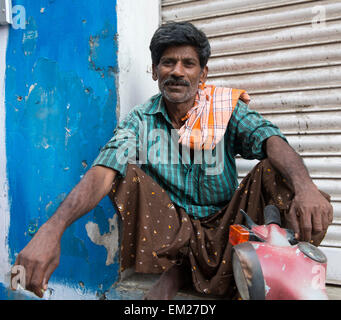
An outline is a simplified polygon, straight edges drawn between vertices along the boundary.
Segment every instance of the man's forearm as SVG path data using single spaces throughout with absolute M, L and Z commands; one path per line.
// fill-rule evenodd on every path
M 270 162 L 283 176 L 287 178 L 292 185 L 294 193 L 294 197 L 285 218 L 289 227 L 296 233 L 296 238 L 302 241 L 310 241 L 315 239 L 317 246 L 321 241 L 326 233 L 328 226 L 333 222 L 333 208 L 327 199 L 321 193 L 313 182 L 299 155 L 283 140 L 280 137 L 274 136 L 268 139 L 266 143 L 267 155 Z
M 87 172 L 79 183 L 70 193 L 65 200 L 64 200 L 55 213 L 46 223 L 47 226 L 52 226 L 59 236 L 61 236 L 67 227 L 82 216 L 93 209 L 109 192 L 117 173 L 113 169 L 98 166 L 92 168 Z
M 268 158 L 272 165 L 279 170 L 284 177 L 291 183 L 295 193 L 303 192 L 307 190 L 307 188 L 316 188 L 315 184 L 314 184 L 309 175 L 308 171 L 305 166 L 301 158 L 284 140 L 277 136 L 273 136 L 266 140 L 266 150 Z
M 42 297 L 44 292 L 47 288 L 47 284 L 53 272 L 59 264 L 60 254 L 60 240 L 66 228 L 80 217 L 94 208 L 104 196 L 108 194 L 110 190 L 116 174 L 114 170 L 108 168 L 95 166 L 88 171 L 80 182 L 71 192 L 52 217 L 44 224 L 41 227 L 32 239 L 18 255 L 14 265 L 19 265 L 25 268 L 26 276 L 26 289 L 34 292 L 37 296 Z

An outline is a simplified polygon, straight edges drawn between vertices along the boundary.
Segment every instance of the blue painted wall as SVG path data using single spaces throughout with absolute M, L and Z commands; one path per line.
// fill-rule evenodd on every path
M 117 71 L 116 23 L 115 0 L 13 0 L 13 5 L 23 5 L 26 10 L 26 29 L 11 29 L 9 35 L 6 66 L 6 140 L 10 202 L 11 208 L 9 237 L 10 259 L 14 264 L 16 254 L 27 244 L 40 226 L 51 216 L 62 201 L 89 168 L 103 145 L 109 140 L 116 125 L 116 95 L 115 78 Z M 79 220 L 68 229 L 62 239 L 62 254 L 59 266 L 50 280 L 72 287 L 76 290 L 91 290 L 101 294 L 117 280 L 118 274 L 117 258 L 114 264 L 106 266 L 106 249 L 91 242 L 86 233 L 85 225 L 89 220 L 98 223 L 102 234 L 108 232 L 108 218 L 112 218 L 114 211 L 107 197 L 89 214 Z

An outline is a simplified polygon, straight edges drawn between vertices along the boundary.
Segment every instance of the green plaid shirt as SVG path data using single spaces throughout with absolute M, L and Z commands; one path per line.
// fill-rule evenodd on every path
M 263 141 L 271 136 L 276 135 L 286 139 L 275 125 L 265 119 L 258 113 L 249 109 L 240 99 L 231 117 L 223 139 L 219 142 L 214 150 L 208 152 L 198 151 L 191 155 L 190 150 L 178 143 L 177 131 L 173 128 L 160 93 L 154 96 L 144 104 L 135 107 L 116 128 L 113 137 L 103 148 L 93 164 L 112 168 L 117 171 L 120 176 L 124 178 L 128 162 L 137 164 L 149 175 L 167 192 L 172 202 L 179 206 L 184 208 L 186 212 L 196 218 L 202 218 L 215 213 L 228 204 L 238 185 L 235 156 L 239 154 L 246 159 L 262 159 L 266 157 L 263 151 Z

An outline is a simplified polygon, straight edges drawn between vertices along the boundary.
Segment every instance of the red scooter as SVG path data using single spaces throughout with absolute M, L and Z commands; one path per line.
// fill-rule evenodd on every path
M 280 212 L 276 206 L 270 205 L 265 207 L 264 214 L 265 225 L 256 225 L 244 211 L 240 210 L 244 217 L 247 226 L 236 224 L 230 226 L 229 241 L 233 246 L 232 260 L 234 277 L 241 298 L 246 300 L 328 300 L 325 287 L 327 259 L 323 252 L 315 246 L 307 242 L 299 242 L 295 239 L 293 230 L 281 228 Z

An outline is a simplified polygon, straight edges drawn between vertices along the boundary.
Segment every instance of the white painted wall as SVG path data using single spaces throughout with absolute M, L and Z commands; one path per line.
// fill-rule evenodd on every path
M 8 185 L 6 167 L 6 145 L 5 141 L 6 137 L 5 122 L 5 80 L 6 58 L 6 54 L 8 35 L 8 26 L 0 26 L 0 282 L 4 284 L 6 276 L 10 272 L 9 255 L 7 239 L 10 215 L 8 197 Z
M 141 1 L 131 0 L 117 0 L 118 30 L 118 63 L 119 67 L 118 92 L 118 119 L 122 119 L 135 105 L 143 103 L 150 97 L 158 92 L 158 88 L 157 83 L 152 80 L 151 67 L 151 58 L 149 48 L 150 41 L 153 34 L 158 27 L 160 22 L 160 0 L 145 0 Z

